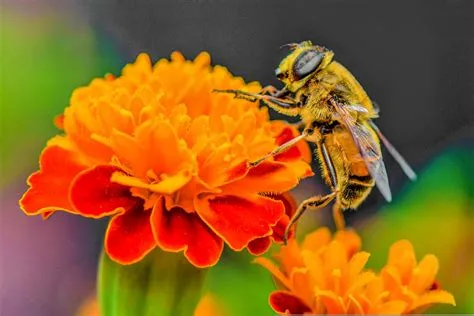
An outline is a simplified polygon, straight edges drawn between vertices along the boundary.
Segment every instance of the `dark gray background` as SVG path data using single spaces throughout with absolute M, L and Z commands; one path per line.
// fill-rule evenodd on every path
M 250 81 L 258 79 L 263 85 L 272 84 L 279 86 L 273 72 L 284 52 L 279 51 L 279 46 L 285 43 L 309 40 L 334 50 L 338 61 L 345 65 L 358 79 L 370 95 L 381 106 L 381 118 L 376 121 L 384 133 L 418 171 L 433 157 L 450 147 L 471 145 L 474 138 L 474 99 L 473 95 L 474 77 L 474 1 L 466 0 L 407 0 L 387 1 L 324 0 L 292 1 L 264 0 L 178 1 L 174 0 L 152 1 L 109 0 L 97 1 L 90 0 L 79 5 L 101 36 L 111 39 L 124 60 L 132 60 L 141 51 L 149 52 L 155 59 L 169 56 L 170 51 L 179 50 L 191 59 L 200 51 L 205 50 L 211 53 L 214 63 L 226 65 L 234 73 Z M 386 164 L 393 189 L 395 193 L 406 180 L 402 172 L 391 158 L 385 153 Z M 380 194 L 370 199 L 382 202 Z

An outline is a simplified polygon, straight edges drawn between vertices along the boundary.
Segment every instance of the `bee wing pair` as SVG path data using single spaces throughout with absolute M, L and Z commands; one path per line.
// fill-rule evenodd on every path
M 375 181 L 376 185 L 386 200 L 390 202 L 392 197 L 385 166 L 383 160 L 381 150 L 369 129 L 372 128 L 377 134 L 389 152 L 399 164 L 407 176 L 412 180 L 416 180 L 416 174 L 401 155 L 382 133 L 372 120 L 368 120 L 368 126 L 358 121 L 349 113 L 350 111 L 363 112 L 368 112 L 365 108 L 359 105 L 345 105 L 334 102 L 333 104 L 339 120 L 347 129 L 351 133 L 353 140 L 366 164 L 370 174 Z

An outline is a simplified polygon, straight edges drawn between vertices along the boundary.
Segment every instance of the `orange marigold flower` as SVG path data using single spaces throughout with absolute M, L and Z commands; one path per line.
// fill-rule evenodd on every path
M 401 300 L 407 303 L 407 307 L 403 313 L 420 313 L 435 303 L 442 303 L 455 305 L 455 301 L 452 294 L 441 289 L 439 284 L 436 280 L 436 276 L 439 268 L 439 263 L 437 257 L 431 254 L 427 255 L 417 264 L 415 253 L 412 244 L 407 240 L 402 240 L 393 244 L 389 252 L 388 262 L 381 272 L 381 277 L 385 290 L 389 293 L 388 298 L 394 300 Z
M 301 246 L 293 239 L 275 255 L 279 267 L 267 258 L 258 258 L 254 260 L 271 272 L 278 286 L 278 290 L 272 293 L 269 298 L 270 305 L 277 313 L 285 314 L 399 314 L 411 312 L 429 300 L 419 300 L 416 305 L 397 293 L 391 293 L 393 285 L 385 283 L 385 277 L 378 275 L 372 271 L 364 269 L 370 254 L 360 250 L 361 240 L 355 232 L 349 230 L 337 232 L 333 238 L 328 228 L 321 228 L 306 236 Z M 440 294 L 430 295 L 429 303 L 454 303 L 452 296 L 446 292 L 442 292 L 447 296 L 441 297 Z M 428 270 L 421 274 L 430 276 L 415 281 L 425 292 L 429 289 L 422 286 L 434 280 L 433 270 L 424 266 Z M 394 276 L 392 268 L 388 268 Z
M 212 266 L 218 261 L 225 243 L 236 252 L 245 248 L 256 255 L 267 251 L 272 239 L 280 241 L 282 228 L 293 210 L 294 202 L 286 192 L 295 187 L 300 178 L 312 175 L 309 164 L 311 157 L 308 145 L 303 141 L 290 150 L 251 169 L 247 168 L 247 162 L 258 158 L 299 134 L 296 129 L 282 122 L 270 122 L 267 110 L 245 100 L 237 100 L 228 95 L 212 93 L 213 89 L 238 89 L 256 92 L 262 87 L 257 83 L 246 84 L 242 78 L 233 77 L 226 68 L 219 66 L 211 67 L 209 54 L 203 52 L 193 61 L 188 61 L 178 52 L 172 54 L 171 60 L 162 59 L 153 66 L 147 54 L 140 54 L 135 63 L 126 66 L 119 77 L 108 75 L 74 91 L 68 108 L 55 121 L 56 125 L 64 130 L 64 135 L 53 136 L 41 154 L 40 169 L 27 179 L 30 187 L 19 203 L 26 214 L 46 217 L 59 210 L 92 218 L 112 216 L 105 236 L 105 249 L 112 259 L 123 264 L 130 264 L 138 261 L 157 246 L 164 250 L 175 252 L 182 251 L 191 263 L 199 267 Z

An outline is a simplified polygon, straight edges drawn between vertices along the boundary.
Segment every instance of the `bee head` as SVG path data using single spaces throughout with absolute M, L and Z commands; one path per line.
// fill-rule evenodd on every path
M 305 41 L 298 44 L 294 43 L 284 45 L 281 47 L 289 47 L 290 51 L 289 55 L 285 57 L 275 71 L 275 74 L 279 80 L 283 82 L 290 91 L 295 92 L 301 88 L 314 74 L 323 69 L 333 60 L 334 53 L 326 48 L 314 45 L 309 41 Z

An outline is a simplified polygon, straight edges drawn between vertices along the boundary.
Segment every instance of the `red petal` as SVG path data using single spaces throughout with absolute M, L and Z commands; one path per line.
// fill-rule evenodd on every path
M 198 217 L 196 213 L 188 213 L 182 209 L 176 207 L 166 211 L 163 201 L 159 201 L 155 206 L 152 213 L 151 220 L 156 242 L 163 250 L 168 251 L 176 252 L 184 250 L 185 257 L 194 265 L 201 268 L 215 265 L 218 261 L 223 250 L 223 241 Z
M 98 218 L 134 208 L 142 202 L 142 200 L 132 196 L 128 187 L 109 181 L 114 172 L 120 171 L 119 167 L 104 165 L 100 165 L 85 171 L 78 175 L 72 185 L 70 195 L 72 203 L 80 214 L 87 217 Z
M 284 207 L 282 202 L 261 196 L 250 197 L 246 198 L 230 195 L 210 196 L 195 200 L 196 211 L 203 220 L 234 250 L 241 250 L 247 246 L 250 241 L 260 237 L 270 236 L 272 232 L 272 228 L 278 221 L 284 213 Z
M 105 242 L 105 247 L 106 251 L 111 258 L 121 264 L 132 264 L 138 262 L 148 254 L 156 245 L 153 235 L 150 223 L 150 211 L 145 211 L 142 207 L 138 206 L 137 207 L 122 214 L 117 215 L 111 219 L 106 233 Z
M 275 156 L 275 160 L 280 161 L 296 160 L 302 157 L 302 153 L 296 144 L 284 152 Z M 293 132 L 291 128 L 287 127 L 282 130 L 280 134 L 276 137 L 276 142 L 279 146 L 291 140 L 296 137 Z
M 274 192 L 276 193 L 285 192 L 295 187 L 298 183 L 298 178 L 290 167 L 283 163 L 266 161 L 253 168 L 248 169 L 247 174 L 242 178 L 228 184 L 222 186 L 222 190 L 226 192 L 246 194 L 247 193 L 253 194 L 261 192 Z
M 273 229 L 273 233 L 272 237 L 273 237 L 275 241 L 280 243 L 283 242 L 283 239 L 285 231 L 290 219 L 296 211 L 297 205 L 296 201 L 289 192 L 288 193 L 280 194 L 269 197 L 271 198 L 280 201 L 284 204 L 285 208 L 285 213 L 278 222 Z M 294 235 L 296 227 L 295 223 L 291 228 L 289 234 L 288 239 L 291 239 Z
M 269 298 L 269 302 L 274 311 L 278 313 L 284 313 L 288 312 L 291 314 L 299 314 L 310 313 L 312 312 L 311 308 L 304 303 L 300 298 L 294 295 L 290 292 L 282 291 L 276 291 L 272 292 Z
M 269 237 L 261 237 L 263 238 L 258 238 L 253 240 L 249 242 L 248 247 L 248 251 L 253 255 L 258 256 L 263 254 L 270 248 L 271 244 L 271 238 Z
M 75 153 L 58 146 L 47 146 L 41 154 L 40 163 L 40 170 L 31 175 L 28 180 L 28 184 L 31 186 L 23 196 L 20 201 L 20 205 L 24 212 L 29 215 L 36 215 L 42 213 L 48 214 L 46 217 L 50 215 L 51 211 L 62 210 L 74 213 L 74 209 L 68 198 L 70 184 L 79 172 L 87 168 L 79 162 Z

